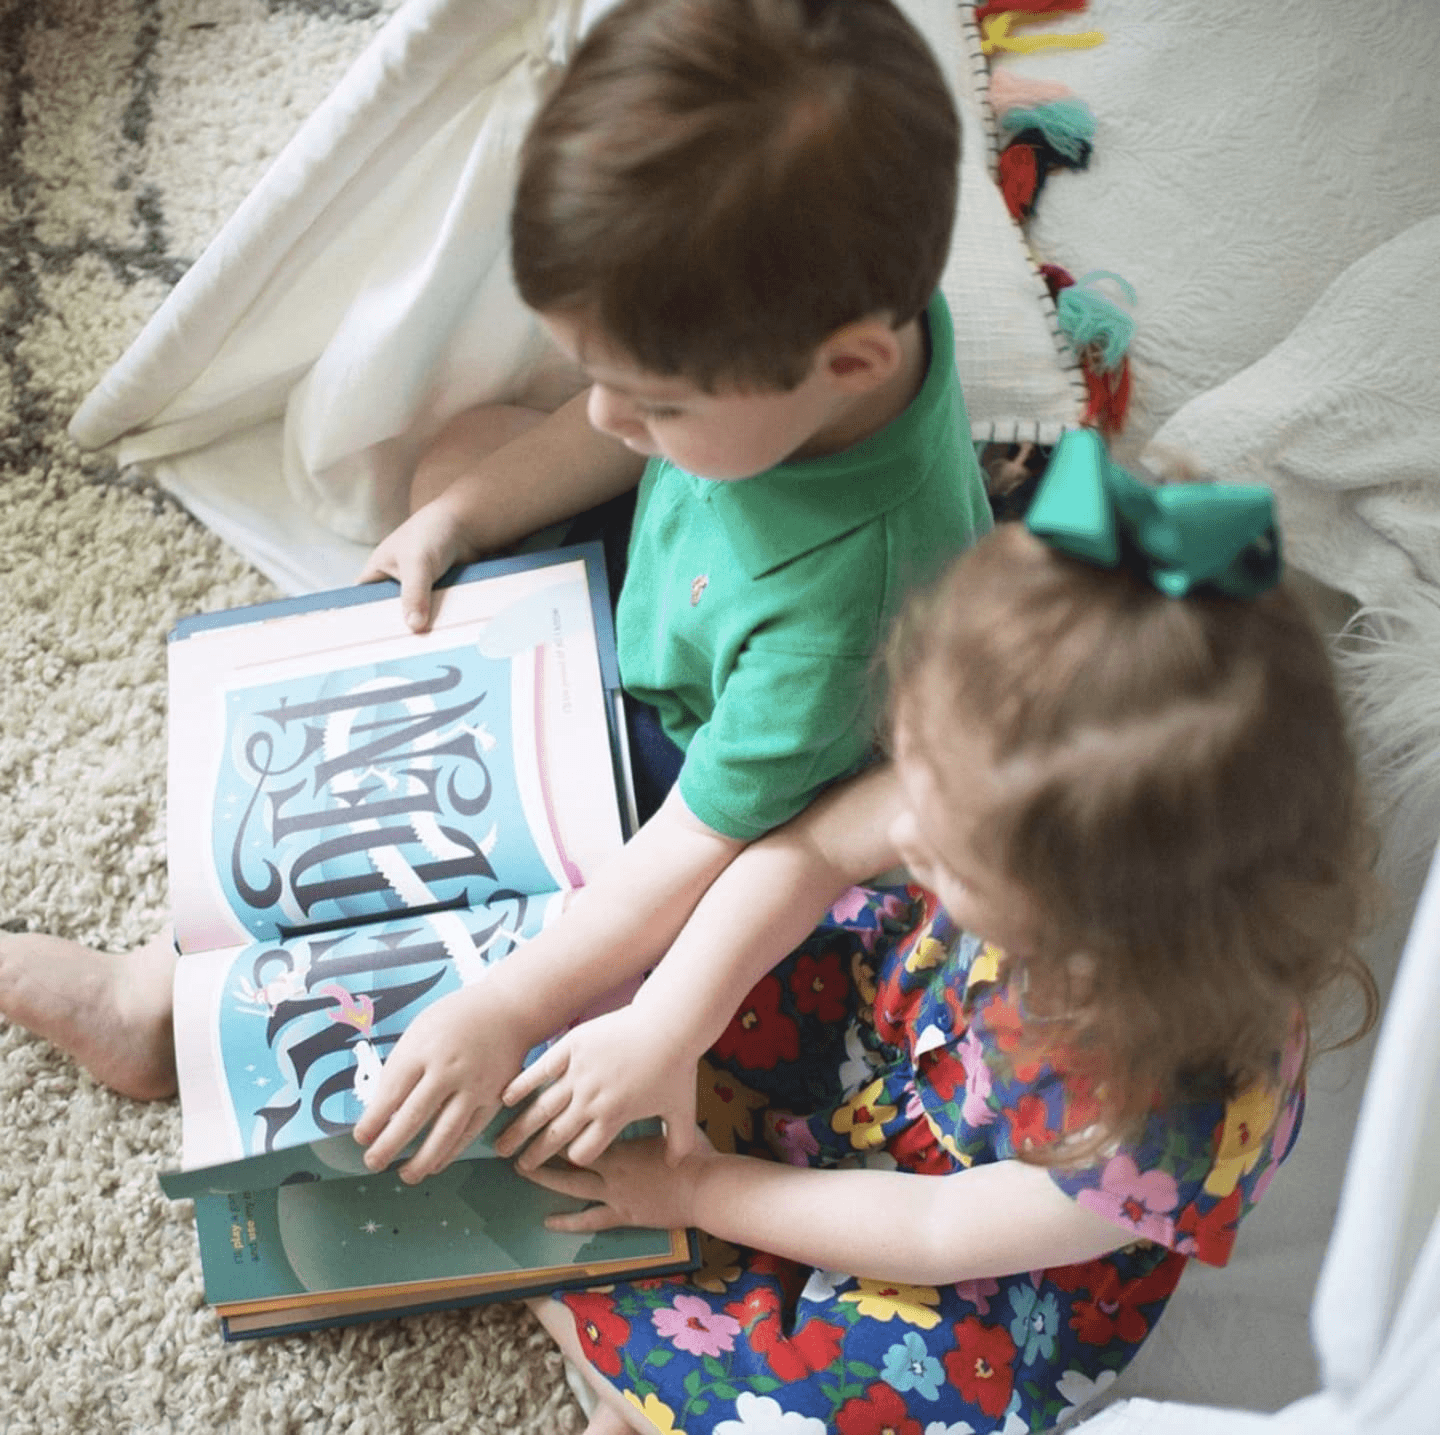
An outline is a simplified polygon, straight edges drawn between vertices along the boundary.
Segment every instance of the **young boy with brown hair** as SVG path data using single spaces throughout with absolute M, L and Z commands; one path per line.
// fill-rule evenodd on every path
M 534 1035 L 536 985 L 562 980 L 577 1002 L 662 956 L 687 911 L 740 848 L 797 814 L 827 785 L 867 760 L 878 684 L 870 660 L 904 594 L 990 526 L 958 382 L 949 312 L 936 292 L 955 212 L 960 133 L 949 90 L 924 40 L 887 0 L 630 0 L 599 21 L 526 138 L 512 217 L 512 264 L 521 296 L 592 380 L 589 390 L 502 452 L 534 464 L 527 474 L 475 463 L 375 550 L 364 576 L 395 575 L 417 627 L 428 621 L 428 588 L 452 564 L 641 482 L 616 620 L 622 679 L 641 727 L 661 727 L 675 785 L 636 836 L 508 975 L 510 1030 Z M 358 1134 L 382 1165 L 429 1121 L 432 1132 L 405 1170 L 415 1179 L 440 1167 L 495 1110 L 495 1052 L 475 1050 L 474 1032 L 496 1029 L 496 990 L 461 992 L 397 1045 Z
M 679 779 L 632 840 L 525 954 L 423 1013 L 388 1057 L 379 1089 L 357 1133 L 381 1167 L 427 1125 L 430 1131 L 403 1171 L 414 1180 L 441 1168 L 494 1114 L 503 1088 L 561 1004 L 577 1014 L 616 982 L 657 962 L 708 885 L 745 845 L 804 809 L 821 789 L 867 761 L 878 694 L 870 657 L 908 590 L 990 526 L 956 373 L 950 316 L 937 291 L 955 212 L 960 131 L 949 90 L 924 40 L 888 0 L 627 0 L 597 23 L 526 138 L 514 208 L 511 253 L 519 290 L 592 384 L 548 418 L 505 409 L 463 415 L 415 483 L 413 516 L 375 550 L 363 577 L 397 576 L 411 626 L 428 625 L 431 586 L 448 568 L 640 484 L 617 623 L 622 682 L 662 736 L 659 787 Z M 124 967 L 74 944 L 26 936 L 0 942 L 0 1011 L 70 1050 L 101 1079 L 139 1096 L 173 1091 L 168 950 L 160 943 Z

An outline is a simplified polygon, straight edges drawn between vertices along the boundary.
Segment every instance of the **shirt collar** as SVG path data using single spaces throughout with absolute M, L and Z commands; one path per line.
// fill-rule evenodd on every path
M 869 522 L 906 501 L 924 481 L 930 457 L 926 440 L 936 408 L 948 402 L 955 365 L 953 332 L 945 300 L 937 293 L 926 308 L 930 361 L 920 391 L 906 409 L 881 430 L 838 454 L 781 464 L 754 478 L 714 485 L 708 504 L 748 577 L 757 578 Z

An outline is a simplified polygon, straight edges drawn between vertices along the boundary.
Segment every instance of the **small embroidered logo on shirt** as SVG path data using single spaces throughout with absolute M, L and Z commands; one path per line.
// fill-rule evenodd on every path
M 709 582 L 708 575 L 702 574 L 693 579 L 690 591 L 690 600 L 692 608 L 698 604 Z

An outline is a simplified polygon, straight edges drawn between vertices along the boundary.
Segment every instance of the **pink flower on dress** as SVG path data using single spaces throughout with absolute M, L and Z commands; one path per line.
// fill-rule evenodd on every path
M 962 1107 L 962 1118 L 972 1126 L 985 1126 L 995 1121 L 996 1113 L 987 1103 L 991 1092 L 991 1074 L 984 1057 L 984 1049 L 978 1034 L 971 1028 L 959 1046 L 958 1052 L 966 1071 L 965 1097 Z
M 979 1278 L 973 1280 L 957 1283 L 955 1287 L 956 1294 L 962 1299 L 973 1304 L 978 1314 L 983 1315 L 988 1314 L 990 1307 L 989 1297 L 999 1292 L 999 1280 L 991 1278 Z
M 712 1309 L 704 1299 L 684 1294 L 675 1296 L 672 1306 L 659 1308 L 652 1313 L 652 1321 L 658 1334 L 689 1354 L 712 1357 L 734 1349 L 734 1336 L 743 1328 L 734 1317 Z
M 871 895 L 862 887 L 851 887 L 834 902 L 830 909 L 830 918 L 840 924 L 852 922 L 863 913 Z
M 808 1166 L 811 1158 L 819 1153 L 819 1144 L 806 1121 L 800 1117 L 785 1115 L 772 1115 L 769 1119 L 772 1139 L 770 1144 L 784 1162 L 795 1166 Z
M 1180 1194 L 1174 1176 L 1162 1170 L 1139 1171 L 1132 1157 L 1122 1151 L 1108 1161 L 1102 1174 L 1100 1188 L 1086 1188 L 1077 1194 L 1078 1203 L 1092 1209 L 1105 1218 L 1135 1231 L 1138 1236 L 1166 1245 L 1170 1245 L 1174 1237 L 1173 1213 Z

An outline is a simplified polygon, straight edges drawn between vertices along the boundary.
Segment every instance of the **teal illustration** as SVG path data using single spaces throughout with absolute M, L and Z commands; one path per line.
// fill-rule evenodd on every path
M 226 698 L 226 739 L 215 795 L 212 862 L 232 910 L 257 938 L 436 905 L 478 905 L 497 890 L 546 891 L 557 887 L 533 839 L 515 775 L 517 743 L 533 766 L 544 735 L 514 730 L 511 657 L 474 644 L 231 691 Z
M 385 1057 L 420 1010 L 477 978 L 484 968 L 541 930 L 546 901 L 500 893 L 489 905 L 474 910 L 438 912 L 278 942 L 252 944 L 232 957 L 221 989 L 216 1038 L 234 1125 L 247 1155 L 298 1146 L 347 1132 L 359 1119 Z
M 591 1234 L 549 1232 L 542 1223 L 550 1212 L 575 1209 L 581 1204 L 547 1191 L 517 1175 L 507 1161 L 484 1159 L 458 1162 L 417 1186 L 407 1186 L 392 1174 L 323 1181 L 302 1181 L 276 1188 L 202 1197 L 195 1204 L 205 1266 L 206 1298 L 214 1304 L 273 1296 L 472 1276 L 626 1258 L 663 1260 L 671 1251 L 668 1233 L 634 1228 Z

